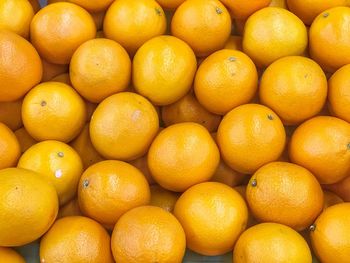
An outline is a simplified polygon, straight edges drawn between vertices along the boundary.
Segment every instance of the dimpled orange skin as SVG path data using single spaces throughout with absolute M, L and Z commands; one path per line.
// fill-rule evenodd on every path
M 233 18 L 238 19 L 246 19 L 251 15 L 260 9 L 261 9 L 268 6 L 271 2 L 271 0 L 252 0 L 248 1 L 242 0 L 220 0 L 222 3 L 226 5 L 230 12 Z
M 23 153 L 33 145 L 37 143 L 37 141 L 32 138 L 25 129 L 26 128 L 22 127 L 14 132 L 14 133 L 16 136 L 20 146 L 21 150 L 22 154 Z
M 3 262 L 16 263 L 26 263 L 26 262 L 22 256 L 17 252 L 13 249 L 4 247 L 0 247 L 0 257 Z
M 7 102 L 0 102 L 0 122 L 4 123 L 6 125 L 12 130 L 14 131 L 22 127 L 22 119 L 21 114 L 22 100 L 17 100 L 19 101 Z
M 309 51 L 312 59 L 316 61 L 326 72 L 334 72 L 343 66 L 350 63 L 350 7 L 336 7 L 324 11 L 316 17 L 309 30 Z
M 121 161 L 110 160 L 97 163 L 91 166 L 85 171 L 81 177 L 78 189 L 78 198 L 81 211 L 86 215 L 105 225 L 112 226 L 115 224 L 122 214 L 135 207 L 148 204 L 150 200 L 150 189 L 147 181 L 141 172 L 130 164 Z
M 212 182 L 208 182 L 195 185 L 182 194 L 175 205 L 174 214 L 184 228 L 187 240 L 187 247 L 192 250 L 203 255 L 211 256 L 224 254 L 232 250 L 235 242 L 246 227 L 248 212 L 246 204 L 240 194 L 230 187 L 220 183 Z
M 137 52 L 133 61 L 133 84 L 136 91 L 145 97 L 149 99 L 156 105 L 168 105 L 175 102 L 185 95 L 190 90 L 197 67 L 196 57 L 190 47 L 184 41 L 172 36 L 159 36 L 147 41 Z
M 101 0 L 97 1 L 85 0 L 69 0 L 66 2 L 70 2 L 78 5 L 91 12 L 97 12 L 106 10 L 114 0 Z
M 307 263 L 312 263 L 312 256 L 308 245 L 304 239 L 300 234 L 289 227 L 284 225 L 273 223 L 263 223 L 254 226 L 245 231 L 238 240 L 233 251 L 233 261 L 236 263 L 268 263 L 275 262 L 286 263 L 290 262 Z
M 100 103 L 93 114 L 90 124 L 90 135 L 92 143 L 98 152 L 104 157 L 108 159 L 116 159 L 130 161 L 145 155 L 154 138 L 158 132 L 159 126 L 159 122 L 158 115 L 153 105 L 143 97 L 137 94 L 128 92 L 122 92 L 109 97 Z
M 211 112 L 218 114 L 223 115 L 238 106 L 249 102 L 253 97 L 257 91 L 258 79 L 258 74 L 255 66 L 252 60 L 242 52 L 234 50 L 225 49 L 216 52 L 212 54 L 203 61 L 199 67 L 195 77 L 194 88 L 195 93 L 198 100 L 205 108 Z
M 29 148 L 21 157 L 18 163 L 18 167 L 34 171 L 40 174 L 42 177 L 51 181 L 55 187 L 59 198 L 60 206 L 66 203 L 76 195 L 76 191 L 80 177 L 83 172 L 83 165 L 80 157 L 74 149 L 64 143 L 57 141 L 45 141 L 36 144 Z
M 101 38 L 87 41 L 78 48 L 73 55 L 70 64 L 70 79 L 74 88 L 78 91 L 81 96 L 90 101 L 96 103 L 100 102 L 107 97 L 113 94 L 123 91 L 129 86 L 131 75 L 131 62 L 128 54 L 121 45 L 112 40 Z
M 0 30 L 0 81 L 1 85 L 0 92 L 0 102 L 9 101 L 14 101 L 19 99 L 25 95 L 32 87 L 39 83 L 42 77 L 42 66 L 40 58 L 36 50 L 28 41 L 14 33 L 10 32 L 11 31 Z
M 217 0 L 187 0 L 177 8 L 171 22 L 171 34 L 183 40 L 189 44 L 197 56 L 201 57 L 205 57 L 213 52 L 223 48 L 231 33 L 231 18 L 229 12 L 221 2 Z
M 259 93 L 260 102 L 275 111 L 285 125 L 296 125 L 314 116 L 320 112 L 326 102 L 327 94 L 327 80 L 325 75 L 320 66 L 311 59 L 299 56 L 289 56 L 277 60 L 270 65 L 264 72 L 260 82 Z
M 350 231 L 350 223 L 348 217 L 350 210 L 350 203 L 342 203 L 330 207 L 325 210 L 318 218 L 315 222 L 315 230 L 310 232 L 312 246 L 315 253 L 321 262 L 331 262 L 348 263 L 350 256 L 350 243 L 349 239 Z
M 196 123 L 187 122 L 173 125 L 166 128 L 158 134 L 151 146 L 148 153 L 148 165 L 152 175 L 156 182 L 164 188 L 176 192 L 182 192 L 196 184 L 210 180 L 214 173 L 219 163 L 220 159 L 219 151 L 214 141 L 208 131 L 202 126 Z
M 259 168 L 265 164 L 278 159 L 282 153 L 284 149 L 286 137 L 285 131 L 282 123 L 278 116 L 270 109 L 262 105 L 254 104 L 246 104 L 238 107 L 229 112 L 223 119 L 219 127 L 217 135 L 217 141 L 221 152 L 221 156 L 226 163 L 233 169 L 244 174 L 252 174 Z
M 304 168 L 297 165 L 285 162 L 272 162 L 260 168 L 251 178 L 247 188 L 247 201 L 254 217 L 263 222 L 273 222 L 283 224 L 293 228 L 297 231 L 301 231 L 310 226 L 321 212 L 323 208 L 324 202 L 323 192 L 320 185 L 314 175 Z
M 350 174 L 350 124 L 338 118 L 327 116 L 320 116 L 311 119 L 305 122 L 297 128 L 293 134 L 290 144 L 289 155 L 292 162 L 300 165 L 306 168 L 313 173 L 321 184 L 331 184 L 339 182 Z
M 62 2 L 50 4 L 40 10 L 34 17 L 31 23 L 30 32 L 31 41 L 42 57 L 49 62 L 57 64 L 69 64 L 71 58 L 74 52 L 81 44 L 90 39 L 95 38 L 96 32 L 95 24 L 90 14 L 82 8 L 74 4 Z
M 163 8 L 169 10 L 174 10 L 182 4 L 185 0 L 157 0 L 157 1 L 162 7 Z
M 16 166 L 16 165 L 21 153 L 20 145 L 14 133 L 4 124 L 0 122 L 0 169 Z
M 249 17 L 245 25 L 243 37 L 243 51 L 255 62 L 258 67 L 266 67 L 276 60 L 284 56 L 301 55 L 307 47 L 308 40 L 306 27 L 300 19 L 292 13 L 284 9 L 276 7 L 268 7 L 258 11 Z
M 64 142 L 68 142 L 75 138 L 80 132 L 85 124 L 86 116 L 86 110 L 84 101 L 72 87 L 66 84 L 57 82 L 45 82 L 37 86 L 30 91 L 23 100 L 22 109 L 22 115 L 23 123 L 26 129 L 31 136 L 38 141 L 49 140 L 56 140 Z
M 95 221 L 86 217 L 79 216 L 63 217 L 56 221 L 49 231 L 45 234 L 40 243 L 40 262 L 67 262 L 74 263 L 83 262 L 106 263 L 114 263 L 110 247 L 110 237 L 105 229 Z
M 346 65 L 341 68 L 335 72 L 329 80 L 328 85 L 329 83 L 329 93 L 328 97 L 329 107 L 333 115 L 346 121 L 350 123 L 350 106 L 349 108 L 350 102 L 350 65 Z
M 142 206 L 133 209 L 123 215 L 115 226 L 111 239 L 112 249 L 115 261 L 119 263 L 140 262 L 150 262 L 167 263 L 169 262 L 178 263 L 182 262 L 185 253 L 186 245 L 186 239 L 184 231 L 177 219 L 170 213 L 158 207 L 150 206 Z
M 103 30 L 106 37 L 116 41 L 122 45 L 127 50 L 129 54 L 134 55 L 138 48 L 142 46 L 145 42 L 154 37 L 159 36 L 164 34 L 166 30 L 166 18 L 164 12 L 159 4 L 154 0 L 118 0 L 111 5 L 106 14 L 104 21 Z
M 150 205 L 155 206 L 157 206 L 169 212 L 173 212 L 176 202 L 179 198 L 179 194 L 174 192 L 172 192 L 163 188 L 158 185 L 151 185 L 150 188 L 151 192 L 151 196 Z
M 42 178 L 36 173 L 28 170 L 16 168 L 8 168 L 0 171 L 0 197 L 2 201 L 0 205 L 0 233 L 0 246 L 20 246 L 34 241 L 42 236 L 50 227 L 56 218 L 58 209 L 58 203 L 57 194 L 54 187 Z
M 194 122 L 202 125 L 207 128 L 209 132 L 213 132 L 217 130 L 221 120 L 221 116 L 212 113 L 206 110 L 198 101 L 192 91 L 185 96 L 176 102 L 172 104 L 162 107 L 161 113 L 162 115 L 162 119 L 165 125 L 168 126 L 178 123 L 187 122 Z

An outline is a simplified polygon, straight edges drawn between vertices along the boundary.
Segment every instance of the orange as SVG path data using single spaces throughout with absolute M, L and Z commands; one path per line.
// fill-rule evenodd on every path
M 186 94 L 190 90 L 197 67 L 196 57 L 190 47 L 184 41 L 172 36 L 159 36 L 147 41 L 137 52 L 133 61 L 133 84 L 136 91 L 145 97 L 151 100 L 155 105 L 167 105 L 175 102 Z
M 329 107 L 333 115 L 346 121 L 350 123 L 350 107 L 348 106 L 350 102 L 350 64 L 345 66 L 344 66 L 335 72 L 329 80 L 329 93 L 328 97 Z
M 25 95 L 32 87 L 39 83 L 42 77 L 42 66 L 40 58 L 36 50 L 28 41 L 14 33 L 8 31 L 0 30 L 0 81 L 1 85 L 0 92 L 0 101 L 14 101 L 19 99 Z
M 226 5 L 232 15 L 233 18 L 238 19 L 246 19 L 251 15 L 260 9 L 261 9 L 270 5 L 271 0 L 252 0 L 248 1 L 242 0 L 238 0 L 232 1 L 234 0 L 221 0 L 222 3 Z
M 315 18 L 324 11 L 333 7 L 342 6 L 348 6 L 350 3 L 348 0 L 286 0 L 286 1 L 288 5 L 288 9 L 296 15 L 307 25 L 311 25 Z
M 73 216 L 71 217 L 67 217 L 57 220 L 50 230 L 45 234 L 40 243 L 40 262 L 72 262 L 70 263 L 81 262 L 108 263 L 114 263 L 110 249 L 110 237 L 107 232 L 103 227 L 93 220 L 82 216 Z
M 131 161 L 129 161 L 129 163 L 141 171 L 150 185 L 155 184 L 155 182 L 149 170 L 147 160 L 147 155 L 145 155 L 141 157 Z
M 225 49 L 213 53 L 202 62 L 197 71 L 194 84 L 194 90 L 199 102 L 208 110 L 214 113 L 223 115 L 238 106 L 249 102 L 253 97 L 257 90 L 258 80 L 258 76 L 256 68 L 252 60 L 245 54 L 239 51 Z
M 312 256 L 308 245 L 301 235 L 289 227 L 284 225 L 273 223 L 261 223 L 263 224 L 255 225 L 247 230 L 241 235 L 236 244 L 233 253 L 233 261 L 236 263 L 244 263 L 248 262 L 253 263 L 257 262 L 262 263 L 278 262 L 283 263 L 291 262 L 306 263 L 312 263 Z
M 90 137 L 89 127 L 89 123 L 87 123 L 84 127 L 82 131 L 70 144 L 76 151 L 80 156 L 83 164 L 84 169 L 85 169 L 94 164 L 103 160 L 104 160 L 102 156 L 98 153 L 92 144 Z
M 169 10 L 174 10 L 182 4 L 185 0 L 157 0 L 157 1 L 161 6 L 163 8 Z
M 81 177 L 78 189 L 78 198 L 81 211 L 86 215 L 105 225 L 113 227 L 122 214 L 135 207 L 148 204 L 150 200 L 150 190 L 147 181 L 141 172 L 130 164 L 121 161 L 109 160 L 97 163 L 91 166 L 85 171 Z
M 101 0 L 97 1 L 85 0 L 69 0 L 66 2 L 70 2 L 78 5 L 91 12 L 97 12 L 106 10 L 109 6 L 114 0 Z
M 272 0 L 269 6 L 274 7 L 278 7 L 282 8 L 287 9 L 287 5 L 286 1 L 288 0 Z
M 12 130 L 16 130 L 22 127 L 22 119 L 21 114 L 22 100 L 17 100 L 19 101 L 7 102 L 0 102 L 0 122 L 4 123 L 6 125 Z
M 231 33 L 231 18 L 229 12 L 221 2 L 217 0 L 187 0 L 177 8 L 172 19 L 171 26 L 171 34 L 183 40 L 189 44 L 197 56 L 201 57 L 205 57 L 213 52 L 223 48 Z
M 30 33 L 31 41 L 43 58 L 49 62 L 57 64 L 68 64 L 74 52 L 81 44 L 90 39 L 95 38 L 96 32 L 96 28 L 93 20 L 90 14 L 82 8 L 74 4 L 68 3 L 61 2 L 57 3 L 51 4 L 41 9 L 33 18 L 30 29 Z
M 16 165 L 21 153 L 20 145 L 14 133 L 4 124 L 0 122 L 0 169 L 2 169 L 15 166 Z
M 34 171 L 40 174 L 44 178 L 51 181 L 55 187 L 58 195 L 60 206 L 71 200 L 76 195 L 76 191 L 80 177 L 83 172 L 83 166 L 80 157 L 74 149 L 64 143 L 57 141 L 45 141 L 36 144 L 29 148 L 21 157 L 18 163 L 18 167 Z
M 241 36 L 231 35 L 228 40 L 227 40 L 225 44 L 224 49 L 229 49 L 242 51 L 242 38 Z
M 103 30 L 106 37 L 116 41 L 122 45 L 131 55 L 134 55 L 138 48 L 142 46 L 148 40 L 156 36 L 163 35 L 166 30 L 166 18 L 164 12 L 159 4 L 154 0 L 118 0 L 111 5 L 106 14 L 104 21 Z
M 324 205 L 323 210 L 324 210 L 329 207 L 337 204 L 345 202 L 339 197 L 339 196 L 334 193 L 330 191 L 324 190 Z
M 327 80 L 325 75 L 320 66 L 311 59 L 299 56 L 288 56 L 275 61 L 265 70 L 261 79 L 259 91 L 260 102 L 275 111 L 285 125 L 294 125 L 302 122 L 314 116 L 321 111 L 325 103 L 327 96 Z
M 345 65 L 350 63 L 350 30 L 349 26 L 350 12 L 350 7 L 334 7 L 323 12 L 316 17 L 309 30 L 309 49 L 311 57 L 314 60 L 326 71 L 333 72 Z
M 187 240 L 187 247 L 192 250 L 203 255 L 211 256 L 224 254 L 232 250 L 235 243 L 239 236 L 244 230 L 246 226 L 248 214 L 247 207 L 243 199 L 240 194 L 230 187 L 220 183 L 212 182 L 206 182 L 194 186 L 190 188 L 180 196 L 175 206 L 174 213 L 177 218 L 183 226 Z
M 0 198 L 2 201 L 0 204 L 0 246 L 19 246 L 30 243 L 40 237 L 50 228 L 56 217 L 58 209 L 58 204 L 57 195 L 54 187 L 48 182 L 44 180 L 36 173 L 28 170 L 16 168 L 8 168 L 0 171 Z
M 157 206 L 169 212 L 173 212 L 175 204 L 179 197 L 178 193 L 172 192 L 163 188 L 158 185 L 152 185 L 150 186 L 151 196 L 150 205 L 155 206 Z
M 148 206 L 142 206 L 131 210 L 122 216 L 114 228 L 111 241 L 113 254 L 115 261 L 119 263 L 140 262 L 149 262 L 166 263 L 170 262 L 177 263 L 181 263 L 184 256 L 186 245 L 186 239 L 184 231 L 177 219 L 170 213 L 158 207 Z
M 188 122 L 194 122 L 202 125 L 207 128 L 209 132 L 213 132 L 217 130 L 221 120 L 221 116 L 212 113 L 206 110 L 198 101 L 194 95 L 193 92 L 189 92 L 188 94 L 176 102 L 167 106 L 162 107 L 161 113 L 163 121 L 166 127 L 177 123 Z
M 245 25 L 243 39 L 243 49 L 246 54 L 251 57 L 258 67 L 266 67 L 276 60 L 284 56 L 301 55 L 305 51 L 308 42 L 307 37 L 307 31 L 305 26 L 301 20 L 292 13 L 284 9 L 276 7 L 268 7 L 258 11 L 249 17 Z
M 42 59 L 43 71 L 42 82 L 50 81 L 51 80 L 57 76 L 64 73 L 68 72 L 69 68 L 69 66 L 67 65 L 54 64 Z
M 21 153 L 23 153 L 32 146 L 38 142 L 32 138 L 25 129 L 25 128 L 22 127 L 14 132 L 15 136 L 16 136 L 19 143 L 21 149 Z
M 72 57 L 70 65 L 70 79 L 75 89 L 86 99 L 92 102 L 98 103 L 107 97 L 115 93 L 125 90 L 129 84 L 131 76 L 131 62 L 127 52 L 125 50 L 121 45 L 112 40 L 101 38 L 87 41 L 76 50 Z
M 41 8 L 39 1 L 40 0 L 29 0 L 29 1 L 32 6 L 34 13 L 37 13 Z
M 70 76 L 69 73 L 65 73 L 61 74 L 56 76 L 57 77 L 52 78 L 52 80 L 51 81 L 64 83 L 71 86 L 72 85 L 70 80 Z
M 262 105 L 254 104 L 246 104 L 238 107 L 229 112 L 223 119 L 219 127 L 217 135 L 217 141 L 221 152 L 221 156 L 226 163 L 233 169 L 241 173 L 250 174 L 254 173 L 257 169 L 267 163 L 277 160 L 282 153 L 285 145 L 286 135 L 281 121 L 277 115 L 270 109 Z
M 350 202 L 350 176 L 347 176 L 346 178 L 337 183 L 328 185 L 324 185 L 324 188 L 333 192 L 336 194 L 346 202 Z
M 22 256 L 17 252 L 13 249 L 4 247 L 0 247 L 0 257 L 3 262 L 16 263 L 24 263 L 26 262 Z
M 321 262 L 330 262 L 347 263 L 350 257 L 350 242 L 349 238 L 350 232 L 350 222 L 348 216 L 350 212 L 350 203 L 341 203 L 328 208 L 320 215 L 311 229 L 311 239 L 313 250 Z
M 65 206 L 60 207 L 57 218 L 61 218 L 71 216 L 81 216 L 82 214 L 79 206 L 78 199 L 76 198 L 74 199 L 73 199 L 64 205 Z
M 0 30 L 3 29 L 9 30 L 27 39 L 29 35 L 29 30 L 31 21 L 34 15 L 33 8 L 31 4 L 28 0 L 2 0 L 0 3 Z
M 131 160 L 139 158 L 145 154 L 157 133 L 159 128 L 159 124 L 158 115 L 153 105 L 143 97 L 137 94 L 128 92 L 123 92 L 111 96 L 102 101 L 98 106 L 93 114 L 90 125 L 90 134 L 92 143 L 98 152 L 103 156 L 108 159 Z
M 22 110 L 22 115 L 23 123 L 26 129 L 31 136 L 38 141 L 49 140 L 58 140 L 64 142 L 68 142 L 75 138 L 80 132 L 85 124 L 86 116 L 86 108 L 83 100 L 73 88 L 63 83 L 55 82 L 47 82 L 39 85 L 32 89 L 26 96 L 23 101 Z
M 214 141 L 208 131 L 202 126 L 196 123 L 187 122 L 173 125 L 166 128 L 155 138 L 148 152 L 148 165 L 152 175 L 156 182 L 164 188 L 176 192 L 181 192 L 196 184 L 210 180 L 214 173 L 219 163 L 220 159 L 219 151 Z
M 327 116 L 320 116 L 311 119 L 305 122 L 296 129 L 292 137 L 290 144 L 289 155 L 292 162 L 300 165 L 306 168 L 314 174 L 321 184 L 332 184 L 340 181 L 350 175 L 350 146 L 349 142 L 350 134 L 350 124 L 338 118 Z
M 252 212 L 255 218 L 262 222 L 272 222 L 286 225 L 298 231 L 303 230 L 312 224 L 316 218 L 322 211 L 324 202 L 323 192 L 320 185 L 314 175 L 304 168 L 297 165 L 285 162 L 272 162 L 260 168 L 251 178 L 247 188 L 247 201 Z

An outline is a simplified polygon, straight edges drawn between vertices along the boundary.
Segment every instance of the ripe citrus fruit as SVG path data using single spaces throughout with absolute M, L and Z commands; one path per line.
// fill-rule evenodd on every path
M 40 245 L 40 262 L 83 262 L 106 263 L 114 263 L 110 248 L 110 237 L 105 229 L 99 224 L 93 220 L 82 216 L 73 216 L 71 217 L 67 217 L 57 220 L 48 232 L 44 236 L 41 240 Z
M 31 242 L 42 236 L 50 227 L 57 215 L 58 207 L 58 202 L 56 190 L 49 182 L 43 179 L 36 173 L 28 170 L 16 168 L 8 168 L 0 171 L 0 198 L 2 201 L 0 204 L 0 246 L 20 246 Z
M 273 223 L 263 223 L 254 226 L 245 231 L 238 240 L 233 251 L 233 261 L 236 263 L 257 262 L 261 263 L 280 262 L 287 262 L 310 263 L 312 262 L 311 252 L 304 238 L 298 233 L 289 227 L 284 225 Z
M 227 41 L 224 47 L 224 49 L 229 49 L 242 51 L 242 36 L 231 35 Z
M 20 145 L 14 133 L 4 124 L 0 122 L 0 169 L 2 169 L 15 166 L 16 165 L 21 153 Z
M 347 263 L 350 257 L 350 242 L 349 238 L 350 232 L 350 222 L 348 218 L 350 211 L 350 203 L 342 203 L 329 207 L 319 216 L 314 225 L 310 228 L 311 232 L 311 242 L 315 253 L 321 262 L 330 262 Z
M 91 12 L 97 12 L 106 10 L 113 1 L 114 0 L 101 0 L 97 1 L 85 0 L 69 0 L 67 1 L 78 5 Z
M 350 176 L 347 176 L 346 178 L 337 183 L 328 185 L 324 185 L 324 188 L 333 192 L 343 199 L 346 202 L 350 202 Z
M 316 17 L 309 30 L 309 49 L 312 60 L 313 59 L 323 67 L 323 69 L 329 72 L 333 72 L 345 65 L 350 63 L 350 29 L 349 25 L 350 15 L 350 7 L 335 7 L 324 11 Z
M 122 214 L 135 207 L 148 204 L 150 200 L 150 190 L 147 181 L 141 172 L 130 164 L 121 161 L 110 160 L 97 163 L 89 167 L 81 176 L 78 188 L 78 199 L 81 210 L 84 214 L 109 227 L 113 227 Z
M 75 198 L 73 199 L 64 205 L 60 207 L 59 211 L 58 212 L 57 218 L 61 218 L 71 216 L 81 216 L 82 214 L 82 213 L 79 206 L 78 200 L 79 199 Z
M 127 92 L 122 92 L 109 97 L 99 104 L 92 117 L 90 125 L 90 136 L 93 144 L 98 152 L 103 156 L 110 159 L 129 160 L 137 159 L 145 154 L 154 138 L 158 132 L 159 126 L 159 122 L 158 115 L 153 105 L 146 99 L 138 94 Z
M 16 100 L 18 101 L 6 102 L 0 102 L 0 122 L 1 122 L 8 126 L 13 131 L 18 129 L 23 126 L 22 125 L 21 109 L 22 105 L 22 100 Z
M 43 82 L 52 81 L 52 79 L 61 74 L 68 72 L 69 68 L 68 65 L 64 64 L 57 64 L 51 63 L 43 59 L 42 58 L 43 72 L 42 79 L 41 81 Z
M 82 8 L 74 4 L 62 2 L 50 4 L 40 10 L 34 17 L 31 23 L 30 32 L 31 41 L 38 51 L 42 58 L 43 58 L 49 62 L 57 64 L 68 64 L 74 52 L 81 44 L 90 39 L 95 38 L 96 32 L 96 28 L 93 20 L 90 14 Z
M 253 173 L 259 168 L 265 164 L 278 159 L 282 153 L 285 145 L 286 136 L 282 122 L 276 114 L 270 109 L 262 105 L 254 104 L 246 104 L 238 107 L 229 112 L 223 119 L 219 127 L 217 135 L 217 141 L 224 161 L 233 169 L 239 172 L 249 174 Z
M 155 182 L 152 176 L 150 171 L 149 171 L 147 159 L 147 155 L 145 155 L 141 157 L 131 161 L 129 161 L 129 163 L 141 171 L 150 185 L 155 184 Z
M 0 257 L 3 262 L 14 263 L 26 263 L 26 262 L 22 256 L 13 249 L 4 247 L 0 247 Z
M 190 188 L 180 196 L 175 206 L 174 213 L 177 218 L 183 227 L 187 238 L 187 247 L 192 250 L 203 255 L 220 255 L 228 252 L 233 249 L 234 244 L 240 235 L 244 230 L 246 226 L 248 214 L 246 205 L 240 194 L 230 187 L 220 183 L 212 182 L 206 182 L 194 186 Z
M 4 30 L 0 30 L 0 81 L 1 85 L 0 92 L 0 101 L 14 101 L 19 99 L 25 95 L 32 87 L 39 83 L 42 77 L 42 66 L 40 58 L 36 50 L 28 41 L 14 33 Z
M 332 184 L 340 181 L 350 175 L 350 124 L 338 118 L 327 116 L 320 116 L 311 119 L 305 122 L 297 128 L 293 134 L 290 144 L 289 155 L 292 162 L 300 165 L 306 168 L 313 173 L 321 184 Z
M 149 99 L 156 105 L 167 105 L 175 102 L 186 94 L 190 90 L 197 67 L 196 57 L 190 47 L 184 41 L 172 36 L 159 36 L 147 41 L 137 52 L 133 61 L 133 85 L 137 92 Z
M 209 132 L 213 132 L 217 130 L 221 120 L 221 116 L 212 113 L 206 110 L 197 100 L 193 93 L 194 92 L 190 92 L 175 103 L 162 107 L 161 113 L 162 115 L 162 119 L 165 125 L 168 126 L 178 123 L 187 122 L 194 122 L 202 125 L 207 128 Z
M 169 10 L 174 10 L 182 4 L 185 0 L 157 0 L 157 1 L 162 7 L 163 8 Z
M 184 231 L 177 219 L 170 213 L 158 207 L 148 206 L 142 206 L 133 209 L 124 214 L 117 223 L 113 231 L 111 242 L 114 259 L 118 262 L 122 263 L 135 262 L 152 262 L 165 263 L 170 262 L 177 263 L 181 263 L 185 252 L 186 244 L 186 239 Z
M 171 22 L 171 32 L 174 36 L 183 40 L 189 44 L 197 56 L 204 57 L 217 50 L 223 48 L 231 33 L 231 18 L 229 12 L 221 2 L 217 0 L 187 0 L 178 7 L 175 12 Z
M 304 168 L 297 165 L 285 162 L 272 162 L 261 167 L 251 178 L 247 188 L 247 201 L 252 212 L 255 218 L 262 222 L 273 222 L 286 225 L 298 231 L 300 231 L 310 226 L 321 212 L 323 208 L 324 201 L 323 192 L 320 185 L 314 175 Z
M 57 141 L 45 141 L 36 144 L 29 148 L 21 157 L 18 163 L 18 167 L 34 171 L 40 174 L 44 178 L 51 181 L 55 187 L 58 195 L 60 205 L 65 204 L 75 196 L 79 180 L 83 170 L 82 162 L 76 151 L 72 148 L 64 143 Z
M 261 79 L 259 91 L 260 102 L 269 107 L 279 116 L 285 125 L 293 125 L 298 124 L 314 116 L 321 111 L 325 103 L 327 96 L 327 80 L 325 75 L 320 66 L 311 59 L 299 56 L 288 56 L 275 61 L 265 70 Z
M 324 205 L 323 210 L 324 210 L 329 207 L 337 204 L 345 202 L 339 197 L 339 196 L 334 193 L 330 191 L 324 190 Z
M 163 188 L 158 185 L 151 185 L 150 188 L 151 192 L 151 196 L 150 205 L 155 206 L 157 206 L 169 212 L 173 212 L 174 207 L 177 200 L 178 200 L 179 196 L 176 192 L 172 192 Z
M 124 0 L 118 0 L 111 5 L 106 14 L 104 21 L 103 30 L 106 37 L 116 41 L 122 45 L 131 55 L 134 55 L 138 48 L 142 46 L 145 42 L 154 37 L 164 34 L 166 30 L 166 20 L 164 12 L 159 4 L 154 0 L 140 0 L 136 1 Z
M 331 111 L 333 115 L 346 121 L 350 123 L 350 109 L 349 105 L 350 101 L 348 94 L 350 94 L 350 64 L 345 66 L 344 66 L 335 72 L 329 80 L 329 92 L 328 96 L 329 106 Z
M 242 0 L 234 0 L 236 1 L 228 0 L 221 0 L 222 3 L 226 5 L 232 15 L 233 18 L 238 19 L 246 19 L 251 15 L 260 9 L 261 9 L 270 5 L 271 0 L 252 0 L 248 1 Z
M 258 77 L 256 68 L 252 60 L 246 55 L 240 51 L 224 49 L 213 53 L 202 62 L 197 71 L 194 84 L 194 90 L 199 102 L 208 110 L 214 113 L 223 115 L 238 106 L 249 102 L 253 97 L 257 91 Z
M 70 65 L 70 79 L 75 89 L 86 99 L 92 102 L 96 103 L 100 102 L 107 97 L 115 93 L 125 90 L 129 84 L 131 76 L 131 62 L 128 54 L 121 45 L 112 40 L 101 38 L 87 41 L 76 50 L 72 57 Z
M 38 85 L 31 90 L 26 96 L 23 101 L 22 110 L 22 115 L 23 123 L 26 129 L 31 136 L 38 141 L 49 140 L 58 140 L 64 142 L 68 142 L 75 138 L 80 132 L 85 124 L 86 116 L 86 110 L 84 101 L 72 87 L 66 84 L 57 82 L 47 82 Z
M 267 7 L 258 11 L 249 17 L 245 25 L 243 39 L 243 49 L 246 54 L 251 57 L 258 67 L 265 67 L 281 57 L 295 55 L 300 55 L 305 51 L 308 42 L 307 37 L 307 31 L 305 26 L 301 20 L 292 13 L 284 9 L 275 7 Z
M 164 188 L 172 191 L 181 192 L 196 184 L 210 180 L 214 173 L 219 163 L 220 157 L 219 151 L 214 141 L 208 131 L 202 126 L 196 123 L 187 122 L 173 125 L 166 128 L 155 138 L 148 152 L 148 165 L 152 175 L 156 182 Z
M 25 129 L 26 128 L 22 127 L 14 132 L 15 136 L 16 136 L 20 146 L 21 150 L 22 154 L 23 153 L 32 146 L 38 142 L 32 138 Z

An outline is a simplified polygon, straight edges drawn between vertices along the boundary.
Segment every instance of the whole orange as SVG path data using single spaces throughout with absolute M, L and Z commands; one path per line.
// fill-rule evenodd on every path
M 81 96 L 90 101 L 96 103 L 100 102 L 107 97 L 111 95 L 125 90 L 129 84 L 131 76 L 131 62 L 128 54 L 121 45 L 112 40 L 101 38 L 87 41 L 78 48 L 73 55 L 70 64 L 70 79 L 74 88 L 78 91 Z
M 151 196 L 150 205 L 155 206 L 157 206 L 169 212 L 173 212 L 176 202 L 177 201 L 179 197 L 179 193 L 172 192 L 163 188 L 158 185 L 152 185 L 150 186 Z
M 250 174 L 254 172 L 263 165 L 278 159 L 282 153 L 285 145 L 286 136 L 284 128 L 282 123 L 278 116 L 270 109 L 262 105 L 254 104 L 244 104 L 230 111 L 223 119 L 219 127 L 217 135 L 217 140 L 223 160 L 233 169 L 241 173 Z
M 113 231 L 111 242 L 114 259 L 119 263 L 140 262 L 151 262 L 166 263 L 170 262 L 177 263 L 181 263 L 184 256 L 186 245 L 186 239 L 184 231 L 177 219 L 170 213 L 158 207 L 150 206 L 142 206 L 133 209 L 124 214 L 117 223 Z
M 0 101 L 14 101 L 19 99 L 25 95 L 32 87 L 39 83 L 42 77 L 42 66 L 40 58 L 36 50 L 28 41 L 16 34 L 9 31 L 0 30 L 0 81 L 1 85 L 0 92 Z
M 18 129 L 23 126 L 22 125 L 21 109 L 22 105 L 22 100 L 16 100 L 18 101 L 6 102 L 0 102 L 0 122 L 1 122 L 8 126 L 13 131 Z
M 241 233 L 245 230 L 248 214 L 247 207 L 243 199 L 238 192 L 226 185 L 214 182 L 208 182 L 195 185 L 182 194 L 175 205 L 174 214 L 180 222 L 184 229 L 187 240 L 187 247 L 192 250 L 203 255 L 211 256 L 224 254 L 232 250 L 235 243 Z
M 49 62 L 57 64 L 69 64 L 71 58 L 74 52 L 81 44 L 90 39 L 95 38 L 96 32 L 96 28 L 93 20 L 90 14 L 85 10 L 83 8 L 71 3 L 60 2 L 58 3 L 50 4 L 43 8 L 37 13 L 35 15 L 31 23 L 30 32 L 31 41 L 42 57 Z
M 350 124 L 338 118 L 327 116 L 318 116 L 320 117 L 315 117 L 305 122 L 297 128 L 293 134 L 290 144 L 289 155 L 292 162 L 300 165 L 306 168 L 314 174 L 321 184 L 332 184 L 340 181 L 350 175 L 350 146 L 349 142 L 350 134 Z
M 16 166 L 16 165 L 21 153 L 20 145 L 14 133 L 4 124 L 0 122 L 0 169 L 2 169 Z
M 0 257 L 3 262 L 16 263 L 26 263 L 25 259 L 17 252 L 13 249 L 4 247 L 0 247 Z
M 231 18 L 229 12 L 221 2 L 217 0 L 187 0 L 178 7 L 175 12 L 171 22 L 171 34 L 183 40 L 189 44 L 197 56 L 201 57 L 205 57 L 213 52 L 223 48 L 231 33 Z
M 224 4 L 226 5 L 232 15 L 233 18 L 238 19 L 246 19 L 251 15 L 260 9 L 261 9 L 270 5 L 271 0 L 252 0 L 248 1 L 242 0 L 219 0 Z

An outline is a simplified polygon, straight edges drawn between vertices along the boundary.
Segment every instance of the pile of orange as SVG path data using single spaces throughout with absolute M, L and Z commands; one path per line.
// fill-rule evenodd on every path
M 290 0 L 50 0 L 42 8 L 37 0 L 1 0 L 0 5 L 0 262 L 13 263 L 26 261 L 15 249 L 36 241 L 40 242 L 40 263 L 131 263 L 174 263 L 186 261 L 186 249 L 204 256 L 220 256 L 229 253 L 234 263 L 268 263 L 281 262 L 310 263 L 316 260 L 326 263 L 350 263 L 350 0 Z

